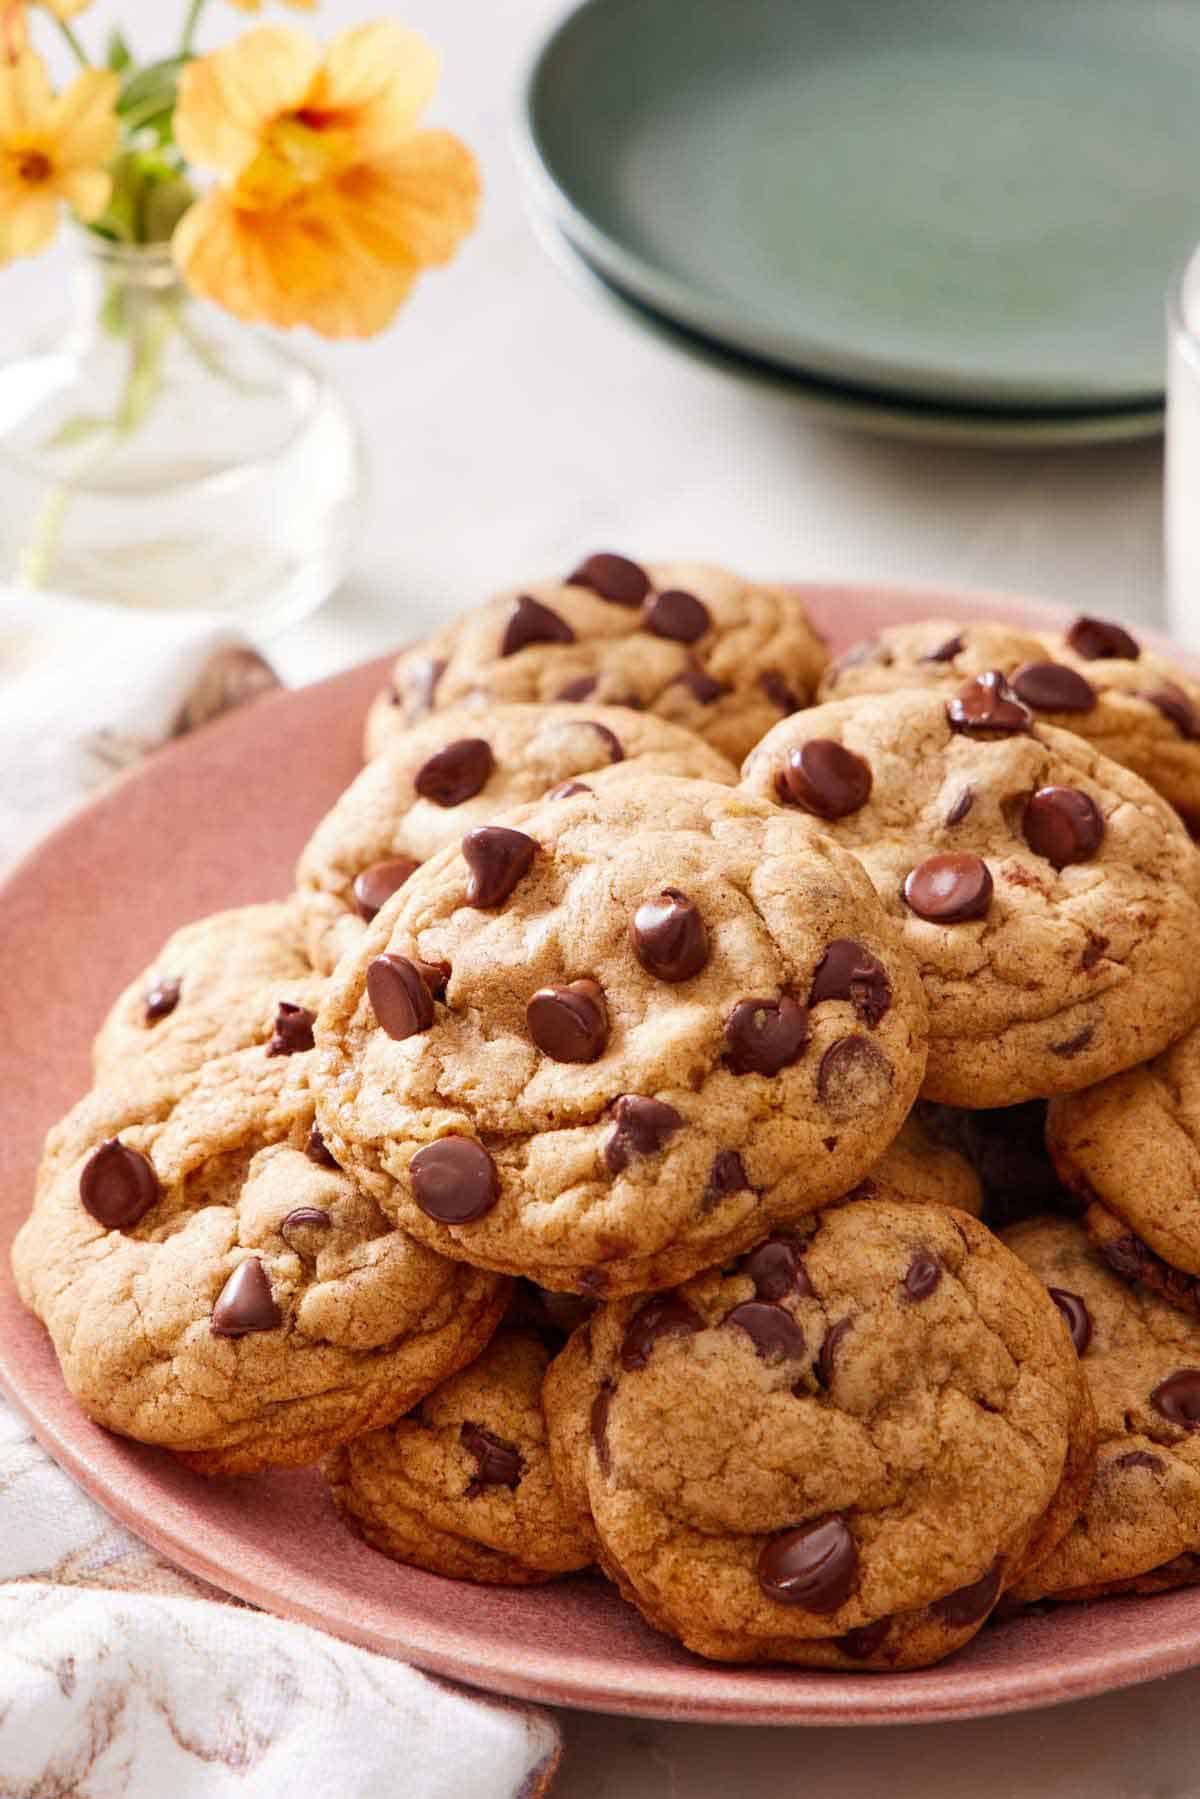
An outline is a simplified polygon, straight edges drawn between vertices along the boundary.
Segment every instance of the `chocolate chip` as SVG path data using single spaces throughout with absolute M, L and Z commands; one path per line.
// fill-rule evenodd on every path
M 332 1228 L 332 1220 L 328 1212 L 322 1208 L 312 1207 L 299 1207 L 290 1212 L 283 1220 L 279 1227 L 280 1235 L 289 1248 L 296 1252 L 296 1246 L 291 1242 L 289 1231 L 309 1227 L 323 1231 Z
M 803 1332 L 791 1315 L 779 1304 L 755 1300 L 743 1303 L 734 1308 L 723 1321 L 725 1325 L 741 1329 L 749 1338 L 759 1358 L 768 1361 L 798 1360 L 804 1356 L 806 1347 Z
M 757 1300 L 775 1303 L 792 1293 L 811 1297 L 814 1290 L 804 1267 L 800 1248 L 795 1239 L 784 1236 L 768 1238 L 742 1259 L 738 1269 L 753 1281 Z
M 155 1023 L 174 1012 L 180 998 L 182 983 L 180 978 L 166 979 L 159 978 L 146 991 L 144 997 L 144 1017 L 147 1025 Z
M 808 1010 L 786 994 L 778 999 L 750 998 L 739 1002 L 728 1016 L 725 1027 L 726 1065 L 737 1075 L 752 1073 L 773 1076 L 799 1059 L 811 1037 Z
M 666 982 L 677 983 L 693 978 L 705 965 L 710 954 L 707 930 L 698 908 L 686 895 L 676 888 L 667 888 L 637 909 L 631 925 L 632 946 L 639 962 L 648 973 Z
M 735 1192 L 748 1190 L 750 1185 L 740 1155 L 734 1150 L 721 1150 L 715 1157 L 709 1172 L 701 1202 L 701 1212 L 710 1212 L 725 1197 Z
M 554 1060 L 565 1063 L 592 1063 L 602 1055 L 608 1039 L 609 1019 L 603 991 L 596 981 L 585 979 L 565 985 L 551 985 L 538 990 L 528 1002 L 526 1013 L 528 1029 L 536 1046 Z
M 903 1290 L 907 1299 L 913 1302 L 919 1302 L 930 1296 L 941 1282 L 942 1268 L 940 1262 L 929 1252 L 920 1249 L 913 1257 L 903 1280 Z
M 256 1332 L 276 1330 L 282 1324 L 282 1314 L 275 1300 L 268 1278 L 258 1257 L 250 1257 L 240 1263 L 227 1280 L 214 1306 L 210 1321 L 210 1329 L 213 1336 L 233 1338 Z
M 1073 622 L 1066 635 L 1066 641 L 1070 648 L 1086 660 L 1109 659 L 1137 659 L 1140 654 L 1140 647 L 1136 639 L 1124 628 L 1113 622 L 1082 615 Z
M 919 659 L 923 663 L 947 663 L 953 661 L 962 651 L 964 647 L 964 637 L 960 634 L 956 634 L 943 642 L 931 652 Z
M 151 1162 L 145 1155 L 114 1138 L 100 1145 L 89 1157 L 82 1170 L 79 1183 L 79 1196 L 85 1210 L 107 1229 L 125 1231 L 135 1226 L 158 1201 L 162 1189 Z
M 577 639 L 574 630 L 559 614 L 527 594 L 522 594 L 518 598 L 504 630 L 499 653 L 505 658 L 530 645 L 542 643 L 572 643 Z
M 399 1041 L 429 1029 L 434 1019 L 434 1003 L 427 983 L 419 967 L 410 959 L 397 954 L 386 954 L 376 958 L 368 965 L 366 981 L 368 998 L 378 1023 L 388 1036 Z
M 327 1147 L 319 1127 L 314 1123 L 310 1130 L 305 1149 L 306 1157 L 315 1164 L 331 1169 L 339 1169 L 339 1165 Z
M 671 1134 L 683 1126 L 684 1118 L 674 1107 L 652 1098 L 634 1095 L 623 1095 L 615 1101 L 614 1112 L 616 1123 L 604 1146 L 604 1157 L 607 1168 L 614 1174 L 623 1171 L 634 1157 L 646 1157 L 658 1154 Z
M 1071 1058 L 1089 1046 L 1094 1036 L 1094 1025 L 1087 1025 L 1068 1039 L 1050 1045 L 1051 1053 L 1064 1058 Z
M 410 1171 L 416 1204 L 429 1218 L 446 1225 L 473 1222 L 491 1210 L 499 1199 L 499 1183 L 495 1164 L 486 1150 L 474 1140 L 458 1136 L 447 1136 L 425 1146 L 411 1158 Z
M 866 1111 L 877 1109 L 891 1091 L 894 1081 L 894 1071 L 891 1063 L 875 1044 L 860 1036 L 850 1036 L 836 1041 L 824 1052 L 818 1069 L 817 1082 L 818 1095 L 827 1111 L 836 1119 L 850 1118 Z
M 686 591 L 678 589 L 668 589 L 653 595 L 646 603 L 643 616 L 644 627 L 653 634 L 666 639 L 686 643 L 693 643 L 703 636 L 712 624 L 707 607 L 697 597 Z
M 945 826 L 950 827 L 957 825 L 967 816 L 971 809 L 975 798 L 975 793 L 973 787 L 967 786 L 959 794 L 951 806 L 945 818 Z
M 595 720 L 588 720 L 587 725 L 602 738 L 611 764 L 621 763 L 625 758 L 625 752 L 619 739 L 609 727 Z
M 1114 1458 L 1111 1466 L 1123 1469 L 1140 1467 L 1156 1472 L 1162 1472 L 1164 1465 L 1161 1458 L 1145 1450 L 1133 1450 Z
M 1080 958 L 1080 969 L 1087 972 L 1100 960 L 1108 946 L 1109 938 L 1089 930 L 1087 934 L 1088 939 Z
M 911 910 L 926 921 L 942 924 L 960 922 L 980 917 L 988 910 L 993 892 L 993 880 L 987 865 L 975 854 L 950 852 L 929 857 L 909 873 L 903 885 L 903 897 Z
M 415 859 L 402 856 L 377 862 L 361 872 L 354 880 L 352 892 L 357 912 L 364 921 L 370 922 L 392 895 L 404 884 L 420 865 Z
M 614 1391 L 612 1383 L 605 1383 L 596 1394 L 590 1410 L 590 1432 L 598 1463 L 605 1478 L 611 1473 L 611 1458 L 607 1432 L 608 1418 Z
M 1114 1273 L 1124 1280 L 1138 1280 L 1149 1262 L 1153 1259 L 1146 1247 L 1134 1233 L 1126 1233 L 1117 1238 L 1109 1240 L 1100 1245 L 1101 1254 Z
M 1105 833 L 1104 818 L 1094 801 L 1079 789 L 1063 786 L 1050 786 L 1036 790 L 1025 808 L 1022 823 L 1023 836 L 1031 848 L 1058 869 L 1091 858 L 1099 848 Z
M 413 958 L 413 964 L 421 975 L 434 1001 L 444 999 L 452 969 L 448 962 L 442 961 L 431 963 Z
M 601 598 L 619 604 L 632 607 L 641 605 L 650 590 L 650 578 L 637 563 L 621 555 L 609 553 L 598 553 L 590 556 L 568 577 L 568 584 L 588 588 Z
M 670 685 L 682 685 L 697 702 L 703 705 L 709 705 L 729 691 L 728 687 L 701 669 L 689 669 L 676 676 Z
M 444 659 L 427 658 L 414 665 L 408 676 L 408 684 L 411 695 L 414 714 L 421 715 L 432 711 L 437 688 L 448 664 Z
M 598 684 L 598 678 L 593 675 L 584 675 L 571 680 L 562 688 L 557 697 L 560 702 L 580 702 L 591 696 Z
M 269 1057 L 307 1052 L 314 1047 L 313 1025 L 315 1021 L 315 1013 L 294 1003 L 284 1001 L 279 1004 L 270 1041 L 266 1052 Z
M 764 670 L 759 677 L 759 686 L 774 706 L 785 716 L 790 716 L 801 709 L 801 701 L 779 670 Z
M 512 1490 L 519 1484 L 523 1471 L 523 1460 L 515 1446 L 505 1441 L 478 1424 L 467 1421 L 460 1427 L 460 1441 L 464 1449 L 475 1460 L 476 1472 L 466 1491 L 465 1497 L 472 1498 L 488 1486 L 502 1486 Z
M 1077 1355 L 1081 1357 L 1086 1353 L 1092 1337 L 1092 1319 L 1088 1308 L 1082 1296 L 1066 1290 L 1050 1287 L 1047 1292 L 1066 1323 Z
M 495 761 L 490 745 L 482 738 L 465 738 L 453 741 L 427 759 L 416 773 L 413 784 L 418 795 L 443 808 L 452 808 L 477 795 L 484 787 L 494 771 Z
M 871 1027 L 876 1027 L 890 1007 L 892 994 L 887 972 L 877 958 L 855 941 L 838 939 L 830 943 L 815 972 L 808 1002 L 810 1009 L 825 1000 L 849 1000 L 853 1005 L 857 1016 Z
M 999 1557 L 989 1570 L 976 1581 L 953 1591 L 932 1602 L 930 1609 L 951 1628 L 963 1628 L 981 1620 L 992 1610 L 1000 1594 L 1004 1561 Z
M 850 1595 L 858 1566 L 858 1549 L 844 1519 L 835 1515 L 810 1526 L 781 1533 L 765 1544 L 758 1558 L 758 1576 L 761 1589 L 774 1602 L 797 1606 L 821 1616 L 837 1611 Z
M 620 1352 L 621 1367 L 631 1372 L 645 1367 L 656 1344 L 663 1336 L 695 1333 L 703 1328 L 703 1321 L 688 1303 L 672 1293 L 652 1297 L 634 1314 L 626 1328 Z
M 1097 697 L 1095 689 L 1079 672 L 1063 664 L 1047 661 L 1025 664 L 1011 676 L 1011 685 L 1020 700 L 1035 710 L 1059 713 L 1087 713 L 1095 707 Z
M 532 865 L 538 846 L 534 840 L 519 831 L 500 826 L 481 826 L 467 833 L 462 840 L 462 853 L 470 871 L 466 889 L 466 902 L 473 907 L 487 909 L 497 907 L 507 900 Z
M 952 730 L 973 735 L 1008 735 L 1028 731 L 1032 722 L 1030 711 L 1015 695 L 1001 672 L 990 671 L 973 677 L 962 686 L 946 706 L 947 719 Z
M 867 762 L 834 740 L 812 739 L 789 750 L 784 768 L 776 776 L 776 795 L 781 804 L 798 807 L 826 820 L 834 820 L 853 814 L 865 805 L 871 793 L 873 777 Z
M 1158 1384 L 1150 1395 L 1151 1403 L 1170 1423 L 1188 1430 L 1200 1429 L 1200 1369 L 1186 1368 L 1175 1372 Z
M 566 781 L 555 788 L 546 796 L 552 800 L 562 800 L 582 793 L 591 795 L 594 791 L 584 783 L 576 781 Z
M 1189 740 L 1200 738 L 1200 720 L 1187 694 L 1175 683 L 1168 682 L 1156 690 L 1142 693 L 1141 697 L 1157 708 L 1159 712 L 1173 724 L 1180 735 Z
M 851 1320 L 841 1319 L 830 1326 L 823 1340 L 816 1364 L 816 1376 L 821 1387 L 826 1391 L 830 1389 L 834 1373 L 835 1359 L 840 1343 L 852 1327 Z
M 885 1617 L 851 1631 L 834 1640 L 836 1646 L 852 1659 L 859 1661 L 869 1660 L 881 1650 L 890 1630 L 891 1620 Z

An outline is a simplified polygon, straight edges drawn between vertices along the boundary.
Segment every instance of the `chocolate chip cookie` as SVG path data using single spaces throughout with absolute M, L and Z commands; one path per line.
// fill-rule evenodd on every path
M 778 725 L 745 762 L 742 788 L 809 818 L 860 858 L 921 969 L 930 1005 L 931 1043 L 923 1097 L 967 1108 L 1005 1106 L 1082 1088 L 1155 1055 L 1200 1017 L 1200 983 L 1178 978 L 1200 955 L 1200 860 L 1178 817 L 1144 782 L 1072 734 L 1038 722 L 998 672 L 969 678 L 950 697 L 912 690 L 829 703 Z
M 1200 1326 L 1142 1286 L 1129 1287 L 1110 1271 L 1078 1222 L 1048 1216 L 1014 1226 L 1003 1239 L 1046 1285 L 1071 1334 L 1097 1414 L 1099 1445 L 1095 1475 L 1077 1521 L 1048 1555 L 1019 1579 L 1008 1597 L 1016 1603 L 1042 1599 L 1087 1599 L 1118 1591 L 1160 1591 L 1197 1580 L 1200 1558 Z
M 577 1462 L 565 1492 L 586 1493 L 605 1569 L 649 1620 L 703 1656 L 734 1661 L 784 1661 L 849 1670 L 915 1667 L 932 1663 L 971 1639 L 1000 1599 L 1067 1532 L 1092 1476 L 1096 1426 L 1076 1353 L 1054 1303 L 1019 1259 L 973 1219 L 940 1208 L 865 1200 L 829 1210 L 671 1292 L 604 1305 L 568 1346 L 567 1375 L 549 1379 L 545 1395 L 558 1457 Z
M 404 1418 L 339 1448 L 324 1467 L 334 1500 L 343 1517 L 373 1546 L 394 1559 L 444 1576 L 495 1585 L 531 1585 L 583 1568 L 594 1559 L 591 1535 L 579 1530 L 559 1496 L 551 1468 L 541 1394 L 550 1352 L 536 1333 L 504 1327 L 471 1365 L 441 1384 Z
M 169 936 L 146 972 L 131 982 L 113 1005 L 95 1041 L 92 1055 L 97 1080 L 104 1083 L 124 1078 L 140 1065 L 162 1072 L 185 1072 L 207 1061 L 251 1045 L 268 1043 L 289 1017 L 316 1012 L 323 984 L 306 955 L 297 912 L 289 903 L 270 903 L 230 909 L 188 925 Z
M 738 777 L 734 765 L 690 732 L 654 716 L 609 706 L 496 706 L 483 715 L 456 710 L 437 713 L 397 735 L 363 771 L 322 822 L 300 858 L 295 881 L 308 954 L 317 968 L 327 973 L 343 953 L 360 942 L 364 926 L 422 861 L 498 814 L 603 770 L 634 778 L 648 772 L 701 778 L 732 786 Z
M 318 1023 L 320 1127 L 335 1156 L 399 1224 L 444 1253 L 557 1289 L 609 1295 L 670 1283 L 728 1255 L 856 1185 L 900 1128 L 922 1079 L 926 1025 L 920 981 L 856 860 L 777 806 L 710 783 L 649 776 L 537 803 L 477 830 L 423 866 L 334 973 Z
M 1033 633 L 993 623 L 931 619 L 882 631 L 876 639 L 855 647 L 827 669 L 821 685 L 822 700 L 922 686 L 952 694 L 966 678 L 995 669 L 1004 674 L 1018 697 L 1040 720 L 1074 732 L 1155 788 L 1183 815 L 1193 835 L 1200 831 L 1200 683 L 1181 673 L 1176 664 L 1143 647 L 1127 629 L 1115 622 L 1080 616 L 1065 633 Z
M 55 1131 L 33 1212 L 16 1239 L 13 1261 L 20 1296 L 50 1331 L 67 1386 L 89 1417 L 123 1435 L 171 1449 L 204 1473 L 234 1473 L 314 1462 L 340 1441 L 393 1420 L 483 1348 L 505 1308 L 508 1283 L 441 1257 L 396 1228 L 336 1164 L 314 1126 L 311 1051 L 273 1055 L 256 1046 L 183 1074 L 153 1073 L 91 1093 Z
M 398 729 L 433 710 L 466 704 L 484 712 L 497 702 L 563 702 L 634 706 L 687 727 L 736 761 L 782 716 L 810 703 L 828 655 L 798 595 L 788 588 L 755 583 L 718 568 L 689 563 L 656 564 L 645 568 L 619 555 L 599 554 L 588 558 L 564 580 L 546 580 L 501 595 L 448 626 L 425 644 L 401 656 L 394 670 L 393 705 L 372 709 L 367 754 L 379 747 L 391 711 Z
M 927 1127 L 919 1104 L 905 1121 L 898 1135 L 855 1192 L 860 1196 L 883 1197 L 945 1205 L 978 1217 L 983 1209 L 983 1191 L 979 1177 L 968 1157 L 952 1144 L 941 1140 Z
M 1178 1307 L 1200 1313 L 1200 1030 L 1192 1030 L 1157 1058 L 1080 1093 L 1052 1102 L 1047 1117 L 1047 1143 L 1061 1178 L 1085 1210 L 1085 1225 L 1111 1268 L 1122 1277 L 1153 1287 Z

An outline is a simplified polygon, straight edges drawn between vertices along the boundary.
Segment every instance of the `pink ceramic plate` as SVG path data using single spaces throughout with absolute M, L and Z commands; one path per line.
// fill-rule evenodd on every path
M 915 1674 L 853 1676 L 707 1664 L 651 1630 L 598 1579 L 582 1578 L 523 1592 L 457 1584 L 394 1565 L 340 1527 L 313 1472 L 204 1481 L 166 1455 L 125 1441 L 87 1423 L 64 1391 L 46 1337 L 17 1301 L 8 1271 L 8 1245 L 26 1209 L 42 1134 L 88 1084 L 90 1039 L 114 994 L 146 963 L 167 931 L 208 911 L 276 896 L 287 889 L 295 856 L 316 822 L 357 770 L 362 714 L 386 673 L 380 662 L 304 690 L 271 697 L 168 748 L 49 839 L 0 889 L 0 1035 L 7 1063 L 0 1091 L 0 1378 L 51 1454 L 116 1517 L 184 1568 L 272 1612 L 325 1628 L 343 1638 L 494 1691 L 576 1706 L 644 1715 L 748 1723 L 877 1723 L 963 1717 L 1045 1705 L 1168 1674 L 1200 1661 L 1200 1590 L 1072 1607 L 996 1627 L 943 1666 Z M 805 596 L 837 648 L 885 623 L 966 611 L 1038 624 L 1061 624 L 1061 614 L 1020 602 L 814 586 Z

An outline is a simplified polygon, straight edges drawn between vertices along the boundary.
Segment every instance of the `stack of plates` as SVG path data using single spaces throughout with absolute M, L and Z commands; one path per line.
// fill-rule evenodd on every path
M 555 29 L 537 57 L 524 95 L 522 148 L 542 234 L 567 269 L 638 324 L 732 371 L 782 386 L 816 410 L 851 423 L 892 432 L 1011 444 L 1109 440 L 1152 434 L 1162 426 L 1164 290 L 1200 231 L 1200 7 L 1171 0 L 588 0 Z

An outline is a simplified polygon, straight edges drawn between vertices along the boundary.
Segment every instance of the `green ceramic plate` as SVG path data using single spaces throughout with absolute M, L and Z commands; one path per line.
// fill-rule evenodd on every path
M 658 313 L 734 348 L 825 378 L 958 405 L 1097 407 L 1152 401 L 1163 392 L 1162 297 L 1170 271 L 1200 235 L 1200 5 L 1194 0 L 589 0 L 556 29 L 536 60 L 525 94 L 524 142 L 545 203 L 596 267 Z
M 632 297 L 593 266 L 553 224 L 539 216 L 532 221 L 543 246 L 572 283 L 632 325 L 650 333 L 672 349 L 715 370 L 783 394 L 806 415 L 821 423 L 893 439 L 959 444 L 965 447 L 1018 450 L 1132 441 L 1160 435 L 1165 420 L 1161 401 L 1105 410 L 1061 410 L 1045 411 L 953 409 L 933 402 L 909 401 L 799 375 L 784 367 L 728 349 L 694 331 L 681 327 Z

